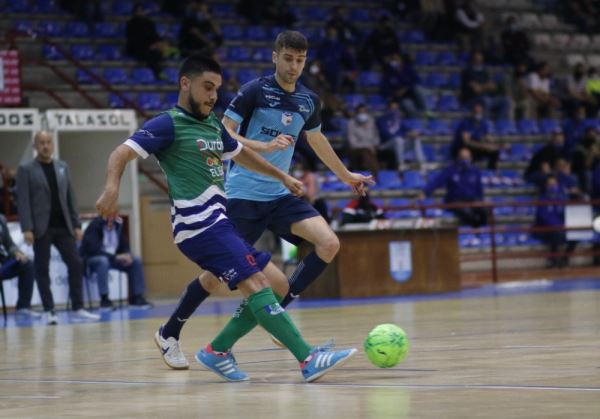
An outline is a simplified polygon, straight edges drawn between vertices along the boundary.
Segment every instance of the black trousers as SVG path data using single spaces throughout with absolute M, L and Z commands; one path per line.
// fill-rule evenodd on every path
M 37 285 L 45 312 L 54 309 L 54 302 L 50 286 L 49 266 L 50 258 L 51 244 L 56 247 L 67 267 L 68 273 L 69 292 L 73 311 L 83 308 L 82 291 L 83 263 L 78 251 L 75 238 L 66 228 L 49 228 L 47 232 L 41 237 L 36 238 L 33 245 L 34 251 L 34 262 Z
M 34 276 L 34 269 L 33 264 L 29 259 L 27 262 L 23 263 L 18 262 L 15 258 L 10 258 L 1 263 L 0 269 L 0 281 L 13 278 L 18 276 L 18 298 L 16 306 L 16 309 L 27 309 L 31 308 L 31 301 L 33 292 Z

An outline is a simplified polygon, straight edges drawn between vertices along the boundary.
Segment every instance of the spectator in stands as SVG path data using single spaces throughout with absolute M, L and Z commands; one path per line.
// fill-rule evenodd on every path
M 40 318 L 41 314 L 31 309 L 31 299 L 33 294 L 34 280 L 34 268 L 33 264 L 27 257 L 15 244 L 10 234 L 5 216 L 0 215 L 0 282 L 18 276 L 18 299 L 16 305 L 16 314 L 32 318 Z
M 503 146 L 496 141 L 489 131 L 490 122 L 484 118 L 484 112 L 482 104 L 476 103 L 473 107 L 473 111 L 471 116 L 462 120 L 456 128 L 454 138 L 451 147 L 452 158 L 456 158 L 460 149 L 464 147 L 468 148 L 472 155 L 474 161 L 487 160 L 487 168 L 491 170 L 496 170 L 500 152 Z
M 352 223 L 367 223 L 375 219 L 385 219 L 384 211 L 371 201 L 369 193 L 366 191 L 364 195 L 358 197 L 350 201 L 344 209 L 342 213 L 341 225 Z
M 595 67 L 590 67 L 588 70 L 586 88 L 586 92 L 590 95 L 595 99 L 596 103 L 600 104 L 600 75 Z M 595 114 L 590 116 L 596 117 L 597 115 Z
M 162 5 L 161 7 L 164 12 L 171 14 L 176 17 L 181 18 L 185 17 L 187 8 L 188 6 L 189 0 L 162 0 Z
M 380 139 L 373 116 L 368 111 L 367 106 L 363 104 L 359 104 L 356 108 L 354 117 L 349 121 L 347 132 L 349 147 L 349 154 L 351 167 L 355 170 L 367 170 L 377 179 L 379 167 L 377 157 L 377 149 L 380 143 Z
M 571 166 L 568 160 L 564 158 L 559 158 L 556 163 L 556 168 L 555 172 L 558 183 L 562 191 L 571 199 L 582 199 L 582 193 L 578 186 L 578 182 L 575 176 L 573 176 L 571 170 Z
M 76 18 L 78 20 L 86 22 L 91 30 L 93 24 L 104 20 L 104 14 L 102 8 L 102 2 L 99 0 L 88 0 L 84 1 L 78 0 L 61 0 L 60 3 L 61 8 L 73 14 Z
M 574 149 L 571 162 L 573 172 L 578 180 L 580 189 L 586 193 L 591 193 L 591 174 L 593 169 L 600 161 L 600 144 L 598 144 L 598 133 L 597 128 L 593 126 L 590 126 L 586 128 L 584 136 Z
M 503 51 L 504 60 L 509 63 L 513 64 L 515 66 L 519 64 L 524 64 L 528 65 L 532 64 L 532 59 L 530 55 L 531 44 L 526 32 L 519 24 L 516 17 L 514 15 L 510 15 L 505 19 L 504 28 L 501 34 L 501 40 Z
M 546 244 L 550 253 L 554 253 L 548 259 L 547 267 L 550 268 L 568 266 L 569 260 L 569 256 L 576 247 L 576 242 L 571 241 L 567 242 L 565 231 L 533 231 L 532 236 Z M 565 227 L 565 222 L 564 216 L 565 210 L 565 204 L 548 204 L 543 206 L 537 206 L 534 227 L 548 228 L 552 227 L 556 228 Z M 546 178 L 545 187 L 538 198 L 541 202 L 569 200 L 567 196 L 561 188 L 556 177 L 551 175 Z M 567 253 L 562 256 L 556 255 L 565 244 Z
M 315 54 L 316 58 L 319 62 L 320 70 L 328 82 L 333 93 L 339 92 L 344 84 L 353 88 L 357 73 L 355 73 L 356 67 L 356 62 L 354 57 L 348 50 L 343 42 L 339 40 L 337 29 L 333 26 L 326 27 L 326 38 L 317 46 Z
M 535 115 L 536 118 L 553 118 L 560 103 L 556 96 L 552 92 L 552 83 L 550 67 L 547 63 L 543 62 L 537 65 L 536 71 L 530 73 L 528 77 L 528 86 L 529 94 L 527 106 L 528 117 Z
M 305 85 L 319 95 L 322 104 L 321 115 L 323 130 L 326 131 L 332 126 L 332 119 L 335 114 L 341 114 L 346 112 L 346 104 L 339 96 L 334 93 L 328 81 L 323 72 L 323 67 L 319 60 L 313 60 L 308 67 L 308 72 L 304 75 L 302 79 Z
M 290 8 L 287 0 L 239 0 L 236 9 L 239 15 L 247 18 L 252 25 L 258 25 L 265 22 L 279 26 L 290 27 L 295 23 L 296 17 Z
M 334 6 L 331 10 L 329 19 L 326 24 L 326 27 L 335 27 L 340 41 L 344 43 L 347 47 L 351 47 L 361 41 L 362 35 L 361 31 L 347 18 L 347 9 L 342 6 Z
M 483 104 L 488 118 L 494 115 L 499 119 L 503 120 L 510 119 L 511 113 L 511 102 L 509 97 L 507 97 L 500 84 L 493 80 L 484 65 L 484 55 L 480 52 L 473 52 L 471 60 L 471 64 L 462 72 L 462 98 L 466 106 L 471 107 L 477 102 Z
M 411 155 L 412 159 L 417 163 L 421 170 L 425 162 L 425 158 L 419 132 L 415 129 L 405 129 L 401 116 L 400 105 L 396 102 L 390 102 L 388 106 L 388 110 L 376 120 L 377 126 L 380 136 L 381 142 L 378 148 L 380 157 L 379 160 L 389 161 L 393 161 L 393 169 L 403 172 L 406 168 L 407 153 Z
M 444 199 L 444 203 L 467 203 L 483 201 L 484 197 L 484 193 L 481 178 L 481 172 L 479 168 L 472 164 L 472 159 L 471 152 L 468 148 L 464 147 L 459 150 L 457 159 L 454 163 L 444 169 L 436 176 L 429 181 L 418 197 L 422 200 L 432 195 L 435 190 L 441 187 L 446 187 L 446 193 Z M 456 208 L 450 209 L 458 218 L 461 225 L 467 225 L 476 228 L 487 224 L 487 218 L 486 209 L 479 207 L 473 208 Z
M 515 119 L 522 119 L 527 116 L 529 95 L 528 82 L 529 72 L 527 64 L 523 63 L 520 63 L 516 65 L 510 81 L 510 92 L 513 100 L 514 108 L 514 115 Z
M 99 316 L 83 309 L 82 286 L 83 264 L 77 249 L 77 242 L 83 238 L 68 167 L 65 162 L 53 159 L 54 147 L 52 136 L 46 130 L 35 133 L 33 146 L 37 154 L 35 158 L 20 164 L 17 173 L 17 182 L 19 218 L 25 241 L 28 245 L 33 245 L 35 274 L 38 288 L 44 309 L 47 312 L 47 324 L 57 324 L 53 296 L 50 287 L 49 267 L 51 245 L 55 246 L 68 269 L 69 292 L 72 310 L 77 317 L 89 320 L 99 320 Z
M 212 16 L 208 5 L 202 0 L 189 0 L 185 18 L 183 19 L 179 35 L 179 48 L 182 56 L 188 56 L 195 52 L 200 52 L 206 55 L 213 55 L 216 49 L 222 44 L 223 38 L 221 31 L 218 24 Z
M 381 84 L 381 95 L 390 102 L 398 102 L 406 117 L 411 118 L 417 118 L 423 114 L 429 114 L 426 102 L 424 89 L 420 86 L 421 80 L 411 64 L 399 53 L 395 53 L 386 57 L 383 66 L 383 74 Z
M 598 10 L 590 0 L 571 0 L 565 3 L 566 10 L 564 15 L 568 21 L 574 23 L 582 32 L 590 33 L 597 32 L 598 20 Z
M 141 259 L 137 256 L 132 255 L 127 237 L 123 227 L 122 219 L 117 219 L 110 226 L 102 217 L 98 216 L 90 222 L 85 231 L 81 245 L 80 252 L 85 261 L 87 276 L 96 275 L 100 297 L 100 307 L 106 309 L 114 309 L 113 303 L 109 298 L 108 277 L 110 269 L 116 269 L 127 273 L 130 292 L 129 302 L 133 307 L 142 308 L 149 308 L 153 306 L 144 299 L 145 287 L 145 281 Z
M 157 80 L 161 78 L 162 64 L 163 59 L 169 57 L 175 57 L 178 51 L 170 45 L 169 42 L 161 38 L 158 34 L 155 23 L 151 19 L 146 16 L 146 11 L 142 3 L 136 3 L 133 7 L 132 16 L 128 21 L 126 25 L 126 42 L 125 51 L 127 55 L 143 62 L 152 70 Z
M 580 62 L 575 65 L 571 74 L 567 78 L 567 89 L 564 104 L 566 110 L 569 116 L 573 116 L 574 113 L 579 107 L 584 106 L 590 116 L 596 113 L 597 106 L 596 99 L 587 90 L 587 74 L 584 63 Z
M 367 37 L 364 42 L 359 56 L 361 66 L 364 70 L 368 70 L 376 62 L 383 64 L 386 57 L 395 54 L 401 54 L 400 43 L 394 26 L 390 17 L 386 15 L 382 15 L 379 19 L 378 23 L 373 30 Z
M 533 156 L 529 163 L 524 175 L 525 180 L 540 187 L 544 186 L 546 177 L 556 169 L 558 160 L 561 158 L 567 158 L 567 154 L 565 152 L 564 135 L 561 128 L 557 128 L 551 135 L 550 140 L 546 145 L 538 150 Z
M 446 15 L 446 8 L 443 0 L 420 0 L 420 15 L 419 19 L 420 23 L 418 27 L 422 27 L 429 38 L 436 40 L 447 40 L 451 38 L 450 33 L 450 25 L 448 25 Z
M 475 7 L 474 1 L 470 0 L 463 0 L 458 2 L 458 7 L 456 8 L 455 17 L 459 34 L 459 40 L 463 51 L 483 50 L 484 44 L 483 46 L 484 35 L 484 30 L 485 17 L 482 12 Z
M 0 212 L 8 216 L 17 213 L 16 181 L 16 171 L 14 168 L 4 167 L 0 166 L 0 172 L 2 175 L 2 184 L 0 188 L 0 202 L 3 202 L 0 206 Z
M 585 130 L 591 124 L 586 119 L 586 108 L 583 106 L 579 106 L 575 111 L 574 116 L 570 119 L 566 120 L 563 125 L 563 130 L 565 137 L 565 151 L 568 155 L 573 151 L 585 134 Z
M 304 194 L 302 198 L 312 205 L 320 214 L 325 219 L 328 224 L 330 223 L 330 219 L 328 207 L 326 202 L 323 198 L 319 197 L 320 189 L 316 174 L 310 170 L 309 166 L 303 158 L 296 158 L 296 161 L 292 167 L 291 173 L 294 177 L 302 182 L 304 186 Z

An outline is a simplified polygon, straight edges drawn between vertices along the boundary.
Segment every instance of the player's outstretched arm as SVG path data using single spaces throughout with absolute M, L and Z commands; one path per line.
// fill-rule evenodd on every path
M 237 133 L 237 131 L 239 124 L 231 118 L 224 116 L 222 120 L 223 125 L 230 135 L 233 138 L 240 142 L 246 147 L 260 153 L 266 153 L 284 149 L 294 144 L 294 140 L 291 136 L 284 134 L 279 135 L 269 142 L 266 142 L 249 139 Z
M 118 216 L 118 199 L 121 177 L 128 163 L 139 156 L 131 147 L 121 144 L 111 154 L 108 160 L 105 187 L 103 192 L 96 203 L 97 212 L 110 223 Z
M 291 193 L 297 196 L 303 195 L 304 191 L 302 182 L 296 179 L 272 165 L 257 153 L 247 147 L 243 147 L 242 149 L 232 160 L 248 169 L 274 178 L 280 181 L 289 189 Z
M 336 154 L 328 140 L 320 131 L 313 132 L 307 131 L 306 133 L 308 142 L 311 147 L 324 164 L 343 182 L 351 186 L 354 192 L 360 195 L 364 195 L 366 186 L 376 183 L 371 175 L 367 176 L 357 173 L 350 172 Z

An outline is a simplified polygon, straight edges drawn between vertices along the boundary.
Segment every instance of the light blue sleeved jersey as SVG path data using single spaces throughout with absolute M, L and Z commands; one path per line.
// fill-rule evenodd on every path
M 319 131 L 321 127 L 320 115 L 321 107 L 319 98 L 315 93 L 298 83 L 293 93 L 286 92 L 278 85 L 274 75 L 257 79 L 243 85 L 237 95 L 228 106 L 225 115 L 240 124 L 239 134 L 249 139 L 269 142 L 280 134 L 287 134 L 294 138 L 294 145 L 283 150 L 260 154 L 269 162 L 283 171 L 288 172 L 294 152 L 294 147 L 301 131 Z M 227 197 L 257 201 L 271 201 L 290 193 L 282 183 L 270 177 L 250 171 L 230 161 L 225 187 Z

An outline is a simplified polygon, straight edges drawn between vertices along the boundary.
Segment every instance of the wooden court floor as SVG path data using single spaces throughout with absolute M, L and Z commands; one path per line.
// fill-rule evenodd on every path
M 370 365 L 362 352 L 346 365 L 314 384 L 303 383 L 296 363 L 287 351 L 274 348 L 263 331 L 253 331 L 237 347 L 237 362 L 253 377 L 248 383 L 226 383 L 192 362 L 194 351 L 214 335 L 228 318 L 207 316 L 191 318 L 182 336 L 183 347 L 193 365 L 189 371 L 171 371 L 163 364 L 152 341 L 152 335 L 162 319 L 155 318 L 122 322 L 4 329 L 0 343 L 0 417 L 25 417 L 304 418 L 459 418 L 482 417 L 513 418 L 600 418 L 600 291 L 575 291 L 559 293 L 361 305 L 331 308 L 292 310 L 293 317 L 310 342 L 319 343 L 333 337 L 338 347 L 361 346 L 363 338 L 372 327 L 380 323 L 393 322 L 403 327 L 410 337 L 411 347 L 408 358 L 395 369 L 378 369 Z

